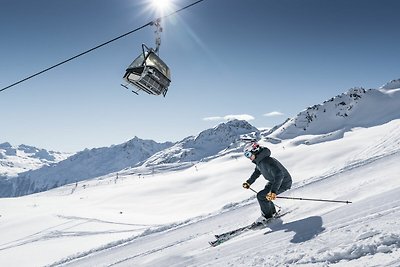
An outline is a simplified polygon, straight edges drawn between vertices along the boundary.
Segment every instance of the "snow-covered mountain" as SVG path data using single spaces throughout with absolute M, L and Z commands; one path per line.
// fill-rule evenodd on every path
M 4 197 L 19 196 L 43 191 L 70 183 L 74 183 L 80 181 L 104 175 L 140 165 L 147 167 L 163 164 L 196 162 L 215 156 L 234 149 L 238 149 L 238 141 L 241 135 L 259 131 L 245 121 L 233 120 L 218 125 L 214 128 L 208 129 L 195 136 L 188 137 L 181 141 L 175 144 L 168 142 L 160 144 L 150 140 L 142 140 L 137 137 L 123 144 L 109 147 L 91 149 L 87 149 L 72 156 L 65 160 L 58 163 L 35 170 L 21 173 L 16 178 L 0 180 L 0 197 Z
M 325 134 L 327 139 L 342 137 L 344 133 L 355 127 L 369 127 L 383 124 L 394 119 L 400 118 L 400 80 L 394 80 L 377 89 L 352 88 L 347 92 L 332 98 L 326 101 L 322 104 L 318 104 L 308 108 L 289 120 L 267 136 L 275 140 L 290 139 L 302 135 L 321 135 Z
M 396 79 L 394 80 L 393 80 L 381 86 L 380 89 L 399 89 L 400 87 L 400 79 Z
M 100 176 L 126 168 L 134 166 L 157 152 L 173 145 L 171 142 L 162 143 L 158 143 L 152 140 L 143 140 L 136 137 L 131 140 L 122 144 L 108 147 L 89 149 L 79 152 L 68 158 L 55 164 L 47 165 L 35 170 L 19 173 L 18 177 L 4 178 L 0 180 L 0 197 L 4 197 L 19 196 L 42 191 L 57 187 L 62 185 Z
M 161 151 L 155 154 L 145 161 L 144 166 L 152 166 L 160 164 L 172 163 L 193 162 L 204 160 L 210 157 L 214 157 L 238 148 L 238 141 L 242 135 L 258 132 L 258 129 L 253 126 L 246 121 L 236 120 L 232 120 L 225 123 L 221 123 L 213 128 L 203 131 L 196 136 L 191 136 L 186 138 L 167 149 Z
M 17 146 L 12 146 L 10 143 L 6 142 L 0 144 L 0 176 L 6 176 L 11 177 L 15 176 L 19 173 L 41 168 L 41 167 L 50 165 L 61 161 L 67 158 L 73 154 L 71 153 L 65 153 L 52 151 L 48 151 L 44 149 L 37 148 L 33 146 L 24 145 L 24 144 Z

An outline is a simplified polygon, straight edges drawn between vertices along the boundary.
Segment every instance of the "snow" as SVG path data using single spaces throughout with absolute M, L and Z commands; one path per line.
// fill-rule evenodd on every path
M 245 121 L 232 120 L 226 123 L 221 124 L 212 129 L 205 130 L 196 136 L 188 137 L 181 141 L 174 144 L 170 142 L 158 143 L 152 140 L 143 140 L 137 137 L 125 143 L 108 147 L 89 149 L 79 152 L 72 156 L 56 164 L 38 169 L 18 173 L 18 176 L 13 179 L 0 179 L 0 186 L 4 188 L 0 190 L 0 197 L 8 197 L 19 196 L 43 191 L 70 183 L 73 183 L 107 174 L 136 166 L 150 168 L 138 168 L 134 170 L 137 173 L 148 172 L 152 172 L 159 168 L 165 169 L 164 164 L 168 163 L 167 169 L 181 168 L 186 166 L 190 166 L 199 161 L 218 156 L 218 153 L 226 153 L 232 150 L 238 149 L 237 145 L 230 148 L 230 145 L 239 139 L 240 135 L 250 133 L 258 130 Z
M 400 159 L 399 131 L 392 133 L 400 128 L 400 119 L 383 125 L 369 128 L 360 128 L 340 139 L 311 145 L 291 145 L 291 140 L 275 145 L 269 145 L 276 156 L 289 167 L 295 178 L 294 188 L 284 195 L 305 197 L 352 200 L 352 204 L 331 204 L 315 202 L 275 201 L 278 205 L 295 210 L 284 217 L 282 225 L 275 225 L 272 232 L 264 235 L 267 230 L 253 232 L 227 242 L 216 248 L 209 247 L 207 241 L 212 240 L 213 235 L 247 224 L 258 216 L 259 208 L 251 192 L 241 188 L 241 184 L 254 168 L 246 159 L 226 155 L 187 169 L 150 175 L 139 178 L 135 175 L 120 175 L 116 183 L 113 175 L 79 183 L 71 195 L 74 185 L 61 187 L 50 191 L 18 198 L 1 199 L 1 227 L 0 261 L 5 266 L 31 266 L 32 261 L 38 266 L 49 265 L 54 263 L 75 266 L 111 265 L 128 266 L 158 266 L 162 265 L 189 266 L 250 266 L 267 265 L 278 266 L 295 264 L 320 266 L 324 264 L 362 266 L 371 265 L 386 266 L 399 264 L 400 230 L 396 222 L 399 217 L 400 188 L 396 180 L 398 173 L 397 163 Z M 258 180 L 253 188 L 260 190 L 264 183 Z M 342 154 L 330 163 L 330 156 Z M 311 160 L 296 162 L 296 158 L 305 158 Z M 316 150 L 321 160 L 315 160 Z M 309 176 L 309 167 L 314 170 Z M 355 145 L 354 140 L 363 145 Z M 43 254 L 50 248 L 52 252 Z M 20 258 L 14 255 L 27 255 Z
M 382 90 L 372 89 L 366 90 L 363 88 L 352 88 L 347 92 L 332 98 L 324 103 L 315 105 L 304 110 L 295 117 L 289 120 L 278 128 L 273 131 L 269 136 L 270 138 L 281 139 L 288 139 L 307 134 L 317 135 L 320 134 L 329 134 L 338 130 L 347 131 L 354 127 L 369 127 L 382 124 L 399 117 L 400 96 L 400 90 L 392 87 L 396 87 L 391 83 L 392 86 L 390 90 Z
M 393 80 L 380 87 L 380 89 L 387 90 L 395 89 L 399 89 L 400 87 L 400 79 L 396 79 L 394 80 Z
M 400 159 L 400 119 L 397 89 L 367 90 L 357 99 L 347 93 L 321 105 L 329 105 L 329 115 L 317 112 L 305 130 L 292 126 L 297 117 L 287 122 L 286 132 L 281 126 L 268 133 L 261 133 L 262 143 L 270 148 L 273 155 L 287 167 L 293 177 L 293 188 L 281 195 L 285 196 L 353 201 L 349 204 L 277 199 L 274 203 L 291 212 L 265 229 L 245 233 L 216 247 L 210 247 L 208 241 L 214 240 L 214 235 L 249 224 L 259 216 L 260 212 L 254 193 L 241 187 L 255 167 L 240 151 L 240 144 L 235 138 L 243 132 L 221 126 L 218 131 L 207 131 L 184 140 L 171 151 L 172 146 L 153 154 L 152 162 L 165 162 L 152 165 L 149 160 L 146 164 L 129 167 L 94 178 L 79 181 L 46 191 L 21 197 L 0 199 L 0 266 L 7 266 L 390 266 L 400 266 L 400 197 L 398 163 Z M 196 160 L 175 157 L 185 149 L 193 151 Z M 252 187 L 260 191 L 266 182 L 260 177 Z M 224 143 L 224 147 L 208 146 L 217 139 Z M 338 110 L 349 113 L 347 117 L 336 116 Z M 325 127 L 317 131 L 316 125 L 326 126 L 331 122 L 328 132 Z M 198 153 L 195 148 L 206 148 L 208 153 Z M 350 101 L 344 105 L 334 106 L 345 99 Z M 176 159 L 168 161 L 166 154 Z M 386 109 L 376 108 L 383 105 Z
M 6 142 L 0 144 L 0 176 L 7 177 L 13 177 L 22 172 L 38 169 L 45 166 L 62 161 L 71 156 L 71 153 L 49 151 L 31 146 L 26 145 L 12 146 L 10 143 Z

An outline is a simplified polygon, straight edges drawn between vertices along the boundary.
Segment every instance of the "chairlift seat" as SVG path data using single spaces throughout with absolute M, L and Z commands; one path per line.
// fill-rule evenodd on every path
M 123 77 L 128 83 L 133 85 L 149 94 L 158 95 L 162 94 L 165 97 L 166 94 L 171 81 L 170 78 L 170 72 L 169 68 L 159 57 L 153 50 L 146 47 L 148 51 L 144 51 L 145 44 L 143 47 L 143 53 L 136 58 L 128 67 L 124 76 Z

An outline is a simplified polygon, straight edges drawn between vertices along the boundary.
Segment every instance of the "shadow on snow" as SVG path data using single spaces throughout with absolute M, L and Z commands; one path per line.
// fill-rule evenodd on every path
M 283 221 L 279 220 L 275 223 L 269 226 L 271 230 L 263 234 L 268 234 L 277 231 L 285 230 L 283 231 L 287 232 L 296 232 L 290 242 L 295 243 L 299 243 L 307 241 L 312 239 L 325 230 L 323 226 L 323 222 L 321 216 L 313 216 L 306 218 L 288 223 L 283 223 Z

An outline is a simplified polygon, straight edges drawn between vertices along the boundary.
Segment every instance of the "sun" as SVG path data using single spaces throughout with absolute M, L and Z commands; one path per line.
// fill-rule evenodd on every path
M 172 5 L 171 0 L 151 0 L 151 4 L 153 8 L 157 10 L 159 12 L 163 13 L 171 8 Z

